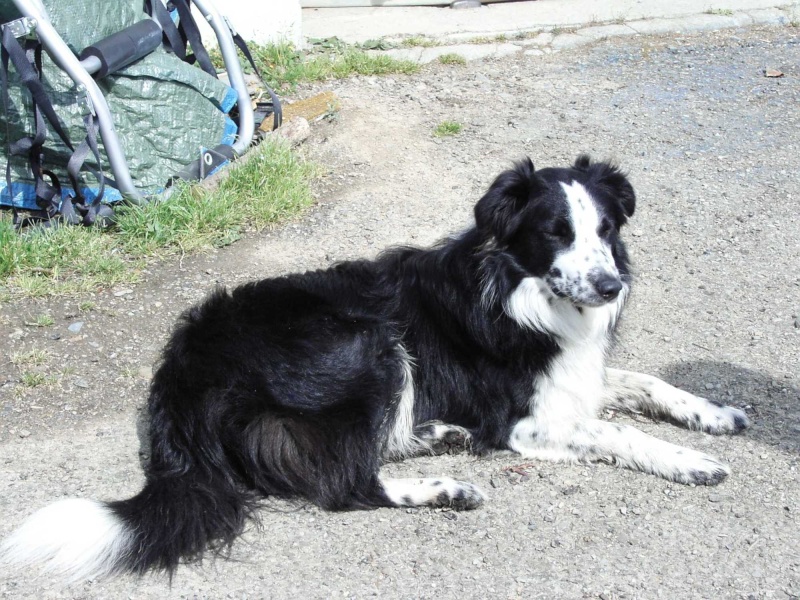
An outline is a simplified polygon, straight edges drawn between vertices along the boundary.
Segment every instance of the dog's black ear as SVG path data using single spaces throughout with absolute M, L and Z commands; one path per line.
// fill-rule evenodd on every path
M 491 234 L 498 239 L 501 243 L 506 241 L 516 232 L 522 221 L 522 215 L 523 209 L 531 199 L 540 193 L 546 185 L 535 173 L 534 165 L 529 157 L 515 163 L 513 168 L 502 173 L 498 176 L 484 195 L 475 206 L 475 218 L 477 227 L 480 231 Z
M 576 159 L 573 168 L 577 170 L 587 172 L 592 163 L 590 156 L 587 154 L 580 154 Z
M 636 203 L 635 193 L 624 172 L 615 165 L 605 162 L 593 163 L 588 155 L 584 154 L 578 156 L 574 164 L 576 170 L 587 173 L 592 181 L 604 187 L 609 191 L 619 204 L 625 217 L 630 217 L 634 214 Z

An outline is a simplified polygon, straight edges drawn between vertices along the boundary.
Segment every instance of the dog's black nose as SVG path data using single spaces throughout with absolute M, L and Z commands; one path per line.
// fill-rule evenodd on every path
M 622 289 L 622 283 L 619 278 L 609 275 L 602 275 L 595 281 L 594 286 L 598 294 L 602 296 L 606 300 L 611 300 L 617 297 Z

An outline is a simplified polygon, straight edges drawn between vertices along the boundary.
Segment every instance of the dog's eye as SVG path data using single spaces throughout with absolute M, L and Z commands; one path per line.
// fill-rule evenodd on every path
M 554 223 L 551 227 L 544 231 L 545 235 L 553 238 L 562 239 L 568 239 L 572 234 L 570 226 L 566 222 L 562 221 L 557 221 L 559 222 Z
M 614 228 L 610 221 L 604 219 L 600 224 L 598 228 L 598 235 L 601 237 L 605 237 L 609 236 L 612 232 Z

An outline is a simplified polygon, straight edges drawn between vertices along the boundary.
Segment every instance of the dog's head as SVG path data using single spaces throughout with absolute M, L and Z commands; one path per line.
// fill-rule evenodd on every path
M 540 278 L 554 295 L 564 298 L 579 306 L 600 306 L 615 300 L 623 288 L 624 279 L 627 274 L 627 257 L 620 236 L 620 229 L 635 210 L 635 195 L 631 185 L 619 168 L 607 163 L 593 163 L 588 156 L 581 155 L 570 168 L 549 168 L 536 171 L 529 158 L 521 161 L 498 177 L 475 207 L 476 226 L 487 238 L 511 255 L 527 277 Z

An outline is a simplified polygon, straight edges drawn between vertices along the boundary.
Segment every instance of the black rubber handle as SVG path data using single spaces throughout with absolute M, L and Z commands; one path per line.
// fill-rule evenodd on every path
M 150 19 L 145 19 L 123 30 L 113 34 L 89 46 L 82 51 L 79 57 L 82 61 L 91 56 L 96 57 L 101 62 L 101 67 L 95 76 L 101 78 L 117 71 L 149 54 L 161 44 L 162 38 L 162 30 L 156 22 Z

